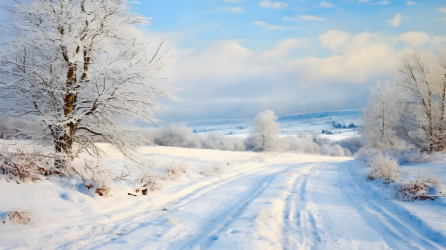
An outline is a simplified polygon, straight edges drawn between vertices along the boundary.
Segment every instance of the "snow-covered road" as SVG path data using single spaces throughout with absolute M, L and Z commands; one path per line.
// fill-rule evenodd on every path
M 69 226 L 60 226 L 43 234 L 43 242 L 38 242 L 27 239 L 29 244 L 5 244 L 6 249 L 16 247 L 47 249 L 55 248 L 70 249 L 284 249 L 446 249 L 446 228 L 437 226 L 439 222 L 430 222 L 428 217 L 420 217 L 407 206 L 397 200 L 388 200 L 370 188 L 369 184 L 357 172 L 358 162 L 348 158 L 336 158 L 316 156 L 284 157 L 278 155 L 256 162 L 246 161 L 229 171 L 207 178 L 192 178 L 158 196 L 163 198 L 156 202 L 156 196 L 149 207 L 143 199 L 127 206 L 109 210 L 100 215 L 93 215 L 80 218 Z M 443 203 L 432 203 L 431 206 L 438 206 L 440 223 L 444 223 L 446 219 Z M 0 233 L 0 250 L 3 236 L 8 236 L 8 232 L 4 231 Z M 171 157 L 184 157 L 181 155 L 175 155 Z M 224 154 L 217 157 L 225 158 Z M 207 155 L 211 158 L 217 156 Z

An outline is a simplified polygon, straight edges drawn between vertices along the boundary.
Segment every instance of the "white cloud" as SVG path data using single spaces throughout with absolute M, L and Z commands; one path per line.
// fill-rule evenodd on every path
M 391 26 L 396 27 L 400 26 L 402 19 L 405 19 L 409 17 L 404 17 L 400 14 L 402 13 L 398 13 L 392 18 L 394 19 L 387 19 L 387 21 Z
M 418 4 L 418 2 L 410 1 L 406 1 L 407 5 L 412 6 L 414 6 Z
M 334 8 L 334 7 L 333 3 L 327 2 L 328 1 L 323 1 L 317 5 L 320 7 L 330 8 Z
M 342 46 L 346 44 L 351 38 L 351 34 L 349 32 L 334 30 L 330 30 L 325 33 L 319 36 L 320 41 L 323 46 L 328 48 L 332 51 L 336 53 L 341 52 L 342 48 Z
M 178 52 L 178 60 L 173 71 L 179 85 L 184 90 L 177 93 L 181 98 L 189 100 L 188 105 L 177 104 L 171 116 L 177 119 L 190 119 L 191 115 L 201 113 L 200 118 L 213 115 L 220 116 L 239 114 L 244 115 L 253 115 L 261 109 L 275 109 L 281 113 L 298 112 L 297 108 L 322 110 L 337 108 L 350 108 L 356 104 L 363 105 L 369 85 L 377 80 L 391 80 L 397 76 L 401 53 L 406 49 L 418 44 L 423 44 L 427 39 L 423 32 L 409 32 L 394 37 L 366 32 L 352 33 L 336 30 L 331 30 L 320 35 L 318 40 L 308 39 L 285 39 L 265 51 L 256 52 L 245 47 L 242 40 L 229 40 L 217 42 L 208 47 Z M 446 36 L 431 37 L 423 47 L 429 52 L 446 47 Z M 307 56 L 309 50 L 319 49 L 318 41 L 322 47 L 329 49 L 331 54 L 326 56 Z M 260 21 L 260 25 L 268 25 Z
M 441 12 L 446 13 L 446 8 L 439 8 L 438 10 Z
M 286 9 L 289 5 L 285 3 L 281 2 L 274 2 L 267 0 L 263 0 L 259 2 L 258 1 L 259 6 L 263 8 L 283 9 Z
M 316 16 L 308 15 L 300 15 L 295 18 L 291 17 L 287 17 L 287 16 L 283 18 L 284 20 L 293 21 L 301 21 L 305 20 L 310 21 L 323 21 L 324 19 L 320 17 Z
M 412 31 L 410 32 L 404 33 L 398 36 L 398 41 L 404 42 L 413 45 L 411 46 L 418 47 L 427 44 L 430 40 L 430 38 L 427 33 L 423 32 Z
M 278 43 L 276 47 L 272 50 L 267 51 L 263 52 L 260 56 L 263 58 L 275 58 L 284 56 L 288 55 L 291 51 L 298 48 L 309 47 L 310 43 L 308 39 L 301 39 L 291 38 L 282 41 Z
M 295 30 L 300 28 L 294 27 L 288 27 L 273 25 L 267 23 L 263 21 L 254 21 L 250 24 L 256 26 L 260 26 L 266 28 L 270 30 Z
M 390 1 L 386 0 L 381 0 L 383 1 L 371 3 L 371 5 L 387 5 L 391 3 Z
M 240 13 L 244 13 L 244 11 L 243 7 L 227 7 L 219 6 L 221 7 L 217 7 L 217 11 L 220 12 L 225 12 Z
M 369 2 L 371 0 L 359 0 L 356 2 L 361 3 Z
M 237 79 L 255 77 L 261 74 L 284 75 L 297 77 L 292 81 L 296 81 L 311 85 L 325 83 L 361 83 L 376 76 L 388 76 L 396 73 L 399 61 L 399 51 L 395 50 L 392 45 L 379 35 L 366 32 L 354 34 L 336 30 L 331 30 L 319 36 L 319 40 L 322 45 L 332 51 L 333 55 L 326 57 L 301 57 L 291 56 L 290 51 L 314 45 L 309 39 L 286 39 L 278 43 L 274 49 L 258 53 L 254 52 L 240 44 L 238 40 L 223 41 L 219 42 L 207 49 L 200 51 L 195 51 L 196 55 L 188 54 L 187 59 L 183 58 L 181 68 L 177 70 L 182 75 L 180 79 L 188 79 L 195 82 L 199 81 L 207 84 L 208 80 L 222 77 L 226 79 Z M 252 25 L 267 26 L 265 22 L 258 21 Z

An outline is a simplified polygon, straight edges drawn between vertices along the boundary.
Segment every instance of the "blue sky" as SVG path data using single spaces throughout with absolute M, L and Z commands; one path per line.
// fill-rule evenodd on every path
M 167 102 L 168 111 L 160 118 L 169 121 L 221 118 L 248 118 L 265 109 L 273 109 L 279 115 L 337 109 L 361 109 L 366 103 L 370 88 L 378 82 L 393 82 L 397 76 L 399 57 L 405 49 L 416 48 L 435 52 L 445 47 L 446 2 L 442 1 L 363 1 L 308 1 L 220 0 L 209 1 L 205 0 L 159 1 L 143 1 L 136 11 L 153 19 L 153 25 L 145 28 L 151 32 L 174 33 L 172 41 L 177 52 L 177 61 L 172 71 L 174 82 L 181 90 L 176 94 L 187 101 L 178 103 Z
M 168 110 L 158 118 L 167 121 L 183 121 L 200 119 L 231 118 L 253 118 L 258 112 L 268 109 L 274 110 L 277 115 L 343 109 L 361 109 L 366 105 L 371 86 L 380 83 L 397 81 L 399 58 L 405 50 L 416 48 L 435 53 L 446 47 L 446 0 L 419 0 L 415 1 L 387 0 L 286 0 L 271 1 L 267 0 L 139 0 L 140 4 L 134 4 L 133 9 L 141 15 L 152 18 L 152 25 L 143 28 L 149 35 L 172 34 L 171 43 L 176 59 L 171 69 L 173 82 L 180 90 L 175 94 L 186 101 L 181 102 L 163 101 Z

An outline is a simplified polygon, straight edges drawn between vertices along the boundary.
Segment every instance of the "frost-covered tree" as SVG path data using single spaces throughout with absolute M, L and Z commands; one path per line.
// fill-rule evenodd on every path
M 277 120 L 277 116 L 275 116 L 274 112 L 270 110 L 265 111 L 260 113 L 256 116 L 254 126 L 254 130 L 250 140 L 254 149 L 260 151 L 276 151 L 285 149 L 284 145 L 285 141 L 279 138 L 280 131 L 279 124 L 276 120 Z
M 369 147 L 382 149 L 387 148 L 393 148 L 401 144 L 397 136 L 396 128 L 398 123 L 399 116 L 397 106 L 397 101 L 395 88 L 389 85 L 383 88 L 378 82 L 376 88 L 372 88 L 371 93 L 367 107 L 363 111 L 364 135 L 366 143 Z
M 402 80 L 398 83 L 397 88 L 400 95 L 401 112 L 401 118 L 398 127 L 398 132 L 402 138 L 421 149 L 429 153 L 446 149 L 446 135 L 444 130 L 446 123 L 446 80 L 445 82 L 446 67 L 442 66 L 442 57 L 424 54 L 417 50 L 406 54 L 402 58 L 402 63 L 400 69 Z
M 126 141 L 125 130 L 121 122 L 137 119 L 148 123 L 153 122 L 153 114 L 164 108 L 155 97 L 160 96 L 175 99 L 168 84 L 169 49 L 165 47 L 165 40 L 147 39 L 134 25 L 148 25 L 150 20 L 132 12 L 128 0 L 31 0 L 29 4 L 19 3 L 11 7 L 5 7 L 12 15 L 11 22 L 2 26 L 0 37 L 5 48 L 0 53 L 0 115 L 10 117 L 15 117 L 29 121 L 32 126 L 25 132 L 36 141 L 53 144 L 57 166 L 66 167 L 72 159 L 83 151 L 97 156 L 98 150 L 93 143 L 94 136 L 117 147 L 126 155 L 131 157 L 131 142 Z

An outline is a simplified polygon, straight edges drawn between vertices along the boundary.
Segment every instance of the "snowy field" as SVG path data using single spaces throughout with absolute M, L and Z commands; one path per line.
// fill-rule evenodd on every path
M 232 152 L 226 151 L 164 147 L 142 147 L 139 151 L 160 166 L 172 162 L 182 162 L 187 171 L 176 179 L 163 181 L 161 190 L 150 192 L 145 197 L 139 193 L 136 197 L 127 194 L 135 192 L 135 185 L 125 181 L 117 181 L 111 198 L 98 197 L 82 191 L 82 184 L 76 181 L 42 181 L 17 185 L 0 177 L 0 217 L 4 218 L 7 212 L 14 209 L 28 212 L 32 220 L 29 225 L 0 224 L 0 249 L 446 249 L 446 198 L 442 197 L 432 201 L 402 202 L 394 198 L 394 192 L 375 181 L 366 181 L 366 166 L 353 158 L 281 153 Z M 424 165 L 414 165 L 402 167 L 404 171 L 417 171 L 426 167 L 445 181 L 446 170 L 444 162 Z M 107 165 L 114 167 L 121 165 L 125 160 L 104 144 L 100 146 L 111 156 L 107 160 Z

